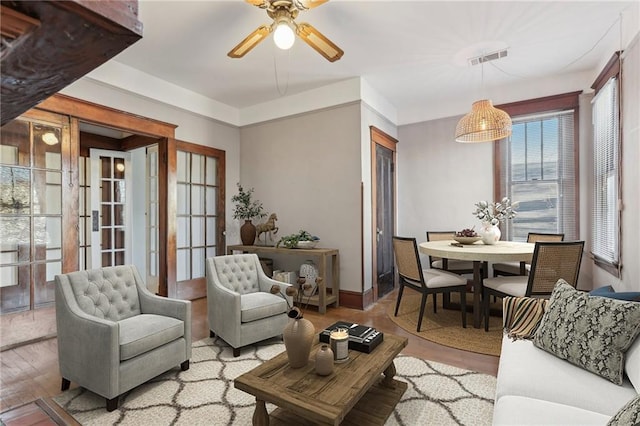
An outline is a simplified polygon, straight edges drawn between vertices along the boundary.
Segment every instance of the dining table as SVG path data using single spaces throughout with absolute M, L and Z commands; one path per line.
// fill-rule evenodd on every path
M 485 262 L 521 262 L 521 274 L 525 275 L 525 262 L 530 263 L 532 259 L 535 243 L 507 241 L 499 241 L 494 244 L 488 245 L 479 241 L 472 244 L 462 244 L 453 240 L 427 241 L 419 244 L 419 251 L 424 254 L 442 258 L 473 261 L 473 325 L 476 329 L 481 327 L 482 317 L 482 311 L 481 306 L 483 279 L 481 268 L 481 264 Z

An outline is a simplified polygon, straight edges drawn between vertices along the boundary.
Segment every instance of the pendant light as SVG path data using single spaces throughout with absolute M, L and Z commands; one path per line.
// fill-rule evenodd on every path
M 489 142 L 501 139 L 510 136 L 512 132 L 512 122 L 510 116 L 504 111 L 494 107 L 491 100 L 485 99 L 474 102 L 472 105 L 471 111 L 467 114 L 458 122 L 455 132 L 455 141 L 463 143 L 472 143 Z M 484 65 L 485 59 L 481 56 L 482 78 L 482 87 L 484 84 Z

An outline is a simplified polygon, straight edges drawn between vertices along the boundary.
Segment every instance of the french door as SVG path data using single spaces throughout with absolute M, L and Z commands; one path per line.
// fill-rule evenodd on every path
M 126 152 L 90 149 L 91 175 L 91 252 L 92 268 L 131 264 L 131 239 L 130 235 L 132 182 L 130 176 L 131 161 L 130 154 Z
M 72 240 L 76 234 L 72 231 L 63 232 L 70 224 L 64 220 L 71 214 L 66 208 L 73 185 L 69 177 L 69 122 L 68 117 L 45 113 L 37 114 L 27 114 L 2 126 L 0 149 L 0 313 L 32 309 L 51 304 L 54 299 L 54 276 L 62 272 L 65 259 L 64 241 Z

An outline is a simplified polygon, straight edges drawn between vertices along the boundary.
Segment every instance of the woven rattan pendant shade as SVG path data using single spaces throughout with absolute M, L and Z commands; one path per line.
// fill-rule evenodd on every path
M 457 124 L 455 134 L 455 141 L 465 143 L 487 142 L 498 140 L 510 136 L 512 132 L 512 122 L 510 116 L 505 112 L 499 109 L 495 108 L 490 100 L 480 100 L 473 103 L 471 112 L 465 115 Z

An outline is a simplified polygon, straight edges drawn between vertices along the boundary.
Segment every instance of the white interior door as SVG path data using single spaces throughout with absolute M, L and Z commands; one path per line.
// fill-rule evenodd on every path
M 90 149 L 91 171 L 91 234 L 92 248 L 91 252 L 92 268 L 130 264 L 131 260 L 130 248 L 131 244 L 131 181 L 130 174 L 131 161 L 130 154 L 126 152 Z

